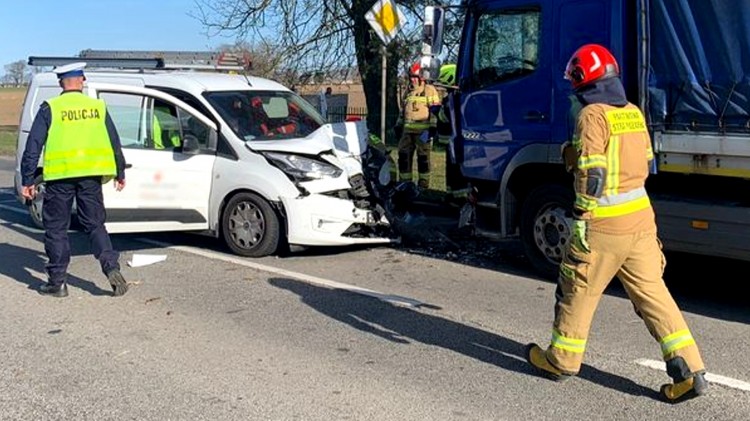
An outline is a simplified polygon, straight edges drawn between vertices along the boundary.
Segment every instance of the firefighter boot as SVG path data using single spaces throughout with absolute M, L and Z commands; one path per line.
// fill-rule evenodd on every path
M 545 377 L 555 381 L 563 381 L 570 377 L 570 375 L 565 374 L 560 370 L 553 366 L 547 359 L 544 350 L 536 344 L 532 343 L 526 346 L 526 358 L 528 362 L 538 370 Z
M 660 390 L 661 396 L 667 401 L 671 403 L 679 403 L 702 395 L 706 393 L 708 385 L 704 372 L 691 373 L 685 361 L 682 357 L 676 357 L 666 362 L 668 375 L 673 378 L 673 383 L 663 385 Z

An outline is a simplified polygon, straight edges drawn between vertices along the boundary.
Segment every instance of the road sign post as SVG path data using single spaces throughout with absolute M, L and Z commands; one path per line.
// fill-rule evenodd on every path
M 364 16 L 373 29 L 383 42 L 381 57 L 381 141 L 385 142 L 386 90 L 387 51 L 386 46 L 390 43 L 405 24 L 406 20 L 396 3 L 391 0 L 378 0 L 373 6 Z

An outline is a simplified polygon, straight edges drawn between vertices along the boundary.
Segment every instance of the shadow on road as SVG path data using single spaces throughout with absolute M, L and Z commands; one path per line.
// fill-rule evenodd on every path
M 44 253 L 10 244 L 6 243 L 0 243 L 0 256 L 2 256 L 3 262 L 0 266 L 0 274 L 7 276 L 9 278 L 26 285 L 30 289 L 36 290 L 42 285 L 44 281 L 35 276 L 34 272 L 39 273 L 46 278 L 44 267 L 47 259 Z M 112 295 L 111 291 L 99 288 L 95 283 L 68 274 L 68 286 L 79 288 L 95 296 L 105 296 Z M 92 262 L 98 266 L 98 262 L 94 261 Z M 105 279 L 102 274 L 102 279 Z
M 342 290 L 324 288 L 287 278 L 274 278 L 268 281 L 273 286 L 289 291 L 299 296 L 301 301 L 321 313 L 361 331 L 372 334 L 398 344 L 407 344 L 414 341 L 447 349 L 506 370 L 526 375 L 536 375 L 531 366 L 525 362 L 525 345 L 505 337 L 443 318 L 407 308 L 397 307 L 372 297 L 368 297 Z M 658 393 L 629 379 L 603 371 L 589 365 L 584 365 L 579 375 L 581 379 L 630 395 L 651 397 L 658 400 Z

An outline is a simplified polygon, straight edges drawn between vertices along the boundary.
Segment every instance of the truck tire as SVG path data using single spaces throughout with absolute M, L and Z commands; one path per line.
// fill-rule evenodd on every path
M 37 228 L 44 229 L 42 212 L 42 208 L 44 196 L 45 188 L 45 182 L 44 184 L 41 174 L 35 178 L 34 183 L 36 194 L 35 198 L 29 202 L 28 208 L 29 214 L 33 223 Z
M 556 279 L 563 252 L 571 233 L 572 207 L 574 200 L 574 194 L 572 190 L 561 185 L 551 184 L 538 187 L 529 193 L 523 203 L 520 221 L 520 235 L 526 255 L 537 272 L 544 277 L 550 279 Z
M 238 255 L 249 257 L 262 257 L 275 253 L 279 247 L 281 233 L 279 217 L 267 201 L 253 193 L 241 192 L 232 197 L 227 204 L 222 215 L 222 236 L 226 244 L 232 252 Z

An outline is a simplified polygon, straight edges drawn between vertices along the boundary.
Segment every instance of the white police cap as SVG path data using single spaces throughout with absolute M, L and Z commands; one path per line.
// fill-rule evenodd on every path
M 58 79 L 62 79 L 66 78 L 84 76 L 83 70 L 86 66 L 85 62 L 76 62 L 56 67 L 53 72 L 57 74 Z

